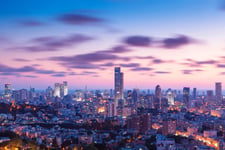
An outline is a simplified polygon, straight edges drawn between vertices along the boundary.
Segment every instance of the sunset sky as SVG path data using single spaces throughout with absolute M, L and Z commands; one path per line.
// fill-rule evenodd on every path
M 101 89 L 114 87 L 114 67 L 119 65 L 124 73 L 124 80 L 125 88 L 153 89 L 159 83 L 163 89 L 169 88 L 179 89 L 185 86 L 196 87 L 199 89 L 214 89 L 215 83 L 219 81 L 225 86 L 225 1 L 219 0 L 31 0 L 0 0 L 0 91 L 5 83 L 11 83 L 12 87 L 16 89 L 34 87 L 38 89 L 44 89 L 48 86 L 54 86 L 54 83 L 59 82 L 68 81 L 70 89 L 84 88 L 86 86 L 90 89 L 96 88 Z

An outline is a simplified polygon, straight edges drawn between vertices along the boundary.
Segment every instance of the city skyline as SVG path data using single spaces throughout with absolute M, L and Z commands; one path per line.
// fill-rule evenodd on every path
M 49 85 L 53 87 L 54 84 L 59 82 L 68 81 L 71 89 L 80 89 L 87 86 L 91 89 L 109 89 L 114 87 L 114 73 L 112 68 L 117 67 L 121 67 L 126 74 L 124 81 L 124 89 L 131 89 L 135 88 L 144 89 L 153 89 L 158 84 L 164 89 L 180 89 L 187 87 L 201 89 L 215 89 L 214 83 L 217 82 L 225 83 L 224 72 L 225 65 L 224 44 L 225 38 L 223 28 L 225 24 L 224 18 L 225 14 L 225 3 L 221 0 L 210 1 L 200 0 L 185 0 L 183 1 L 175 0 L 168 2 L 161 0 L 140 0 L 142 1 L 133 0 L 129 1 L 125 0 L 96 0 L 75 1 L 67 0 L 62 2 L 56 1 L 53 3 L 49 0 L 33 2 L 26 0 L 18 2 L 14 0 L 13 4 L 5 1 L 0 2 L 0 47 L 1 54 L 0 71 L 0 86 L 10 82 L 15 89 L 34 87 L 38 89 L 46 89 Z
M 154 87 L 156 92 L 158 88 L 159 88 L 161 92 L 161 88 L 159 84 L 155 85 L 150 85 L 149 87 L 145 88 L 131 87 L 133 88 L 124 88 L 124 72 L 121 72 L 121 67 L 114 67 L 114 77 L 112 80 L 114 81 L 113 85 L 115 86 L 107 89 L 114 89 L 115 99 L 123 99 L 124 95 L 123 96 L 125 90 L 129 90 L 131 89 L 136 90 L 134 89 L 145 90 L 152 90 L 152 93 L 154 93 Z M 42 89 L 38 89 L 38 88 L 35 90 L 45 90 L 49 88 L 53 88 L 55 89 L 54 94 L 55 92 L 54 96 L 65 95 L 61 93 L 67 93 L 65 94 L 66 96 L 68 92 L 74 90 L 82 90 L 80 89 L 89 90 L 105 90 L 108 88 L 97 87 L 99 88 L 88 88 L 88 86 L 86 85 L 82 88 L 75 88 L 73 87 L 75 86 L 71 85 L 69 90 L 68 86 L 68 82 L 63 80 L 63 83 L 59 83 L 59 81 L 55 82 L 53 85 L 49 85 L 46 87 Z M 200 89 L 197 87 L 186 87 L 174 88 L 169 85 L 166 87 L 162 88 L 162 89 L 164 92 L 170 90 L 177 90 L 182 91 L 182 89 L 188 88 L 189 90 L 188 94 L 191 90 L 193 93 L 193 95 L 196 95 L 197 90 L 204 93 L 210 90 L 213 92 L 215 92 L 215 96 L 217 97 L 218 96 L 219 98 L 215 98 L 219 101 L 219 99 L 222 99 L 222 95 L 220 95 L 225 93 L 225 91 L 222 87 L 222 83 L 220 82 L 215 82 L 214 85 L 214 89 Z M 8 89 L 8 88 L 13 90 L 26 89 L 33 89 L 37 87 L 33 86 L 19 88 L 15 88 L 11 83 L 7 82 L 8 83 L 4 83 L 2 86 L 4 85 L 4 87 L 0 87 L 0 91 L 3 91 L 4 89 Z

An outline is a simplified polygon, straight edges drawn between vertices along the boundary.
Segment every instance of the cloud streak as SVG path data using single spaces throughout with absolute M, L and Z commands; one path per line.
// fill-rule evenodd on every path
M 151 38 L 150 38 L 146 36 L 130 36 L 124 39 L 124 43 L 129 44 L 127 45 L 142 47 L 146 47 L 150 46 L 151 42 L 152 42 Z
M 195 43 L 195 42 L 196 41 L 191 38 L 185 35 L 176 35 L 176 36 L 168 38 L 166 38 L 161 41 L 160 42 L 163 48 L 170 49 L 175 49 L 180 47 L 186 45 L 190 44 Z
M 130 70 L 133 71 L 150 71 L 154 69 L 147 67 L 137 67 Z
M 57 20 L 65 24 L 74 25 L 84 25 L 97 24 L 105 22 L 105 20 L 104 19 L 88 15 L 80 14 L 67 13 L 69 14 L 63 14 L 57 17 L 56 20 Z
M 186 75 L 190 75 L 196 72 L 201 72 L 205 70 L 199 69 L 184 69 L 186 70 L 182 70 L 182 73 Z
M 11 50 L 20 50 L 32 52 L 42 52 L 57 51 L 61 50 L 64 48 L 68 48 L 74 46 L 76 46 L 82 43 L 87 42 L 94 39 L 93 37 L 88 36 L 80 34 L 74 34 L 67 36 L 63 37 L 49 36 L 36 38 L 31 40 L 29 43 L 30 43 L 31 41 L 32 45 L 17 47 L 11 48 Z
M 102 67 L 112 66 L 114 64 L 112 63 L 106 63 L 101 65 L 100 62 L 113 61 L 128 61 L 132 58 L 126 57 L 121 57 L 116 54 L 121 52 L 119 51 L 126 52 L 129 50 L 119 47 L 121 48 L 116 47 L 118 48 L 113 48 L 109 50 L 99 51 L 92 52 L 90 53 L 80 54 L 72 56 L 64 56 L 52 57 L 48 58 L 48 60 L 57 62 L 65 67 L 69 68 L 86 69 L 103 69 Z
M 129 36 L 125 38 L 124 38 L 123 42 L 128 45 L 132 46 L 141 47 L 150 47 L 148 46 L 154 47 L 158 47 L 166 49 L 176 49 L 181 47 L 187 45 L 191 44 L 196 43 L 196 40 L 188 36 L 179 34 L 172 37 L 165 38 L 158 40 L 156 39 L 158 38 L 151 37 L 151 38 L 147 36 L 138 36 L 140 35 L 134 36 Z
M 25 20 L 22 20 L 18 21 L 18 24 L 25 27 L 37 27 L 45 25 L 46 24 L 42 22 L 37 20 L 31 19 L 27 20 L 29 19 Z
M 41 74 L 52 75 L 56 75 L 60 74 L 65 76 L 66 72 L 58 71 L 50 70 L 40 69 L 33 66 L 26 66 L 15 68 L 17 67 L 11 67 L 6 65 L 0 64 L 0 73 L 1 75 L 5 75 L 5 76 L 7 75 L 20 76 L 20 74 L 27 73 Z M 29 77 L 33 76 L 34 77 L 33 75 L 26 75 L 23 77 Z

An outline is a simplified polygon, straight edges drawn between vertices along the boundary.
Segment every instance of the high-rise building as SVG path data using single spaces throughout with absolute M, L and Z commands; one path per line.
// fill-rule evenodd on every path
M 140 117 L 139 121 L 140 121 L 139 125 L 140 123 L 140 133 L 144 133 L 148 130 L 151 129 L 152 125 L 152 114 L 148 113 L 144 113 L 146 114 L 142 114 L 138 117 Z
M 20 91 L 19 89 L 20 97 L 21 102 L 22 101 L 27 100 L 27 90 L 25 89 L 21 89 Z
M 170 105 L 174 105 L 174 95 L 173 91 L 169 88 L 166 93 L 166 96 L 168 100 L 168 104 Z
M 148 113 L 145 113 L 137 115 L 132 115 L 128 117 L 126 121 L 127 121 L 127 129 L 134 129 L 140 132 L 141 133 L 145 133 L 147 130 L 151 129 L 152 125 L 152 114 Z
M 55 97 L 58 96 L 56 97 L 60 97 L 60 83 L 55 83 L 54 94 Z
M 172 119 L 166 119 L 164 120 L 163 121 L 162 134 L 165 135 L 171 134 L 171 135 L 176 133 L 176 120 Z
M 117 112 L 118 102 L 119 100 L 124 98 L 123 95 L 123 87 L 124 89 L 123 82 L 123 74 L 120 70 L 120 67 L 115 67 L 115 82 L 114 80 L 115 88 L 115 112 L 117 116 Z
M 215 93 L 216 99 L 216 103 L 221 104 L 222 102 L 222 83 L 220 82 L 216 82 L 215 85 Z
M 213 90 L 207 90 L 207 100 L 208 102 L 213 100 Z
M 108 102 L 106 105 L 106 110 L 105 110 L 107 118 L 108 117 L 113 117 L 114 115 L 114 103 L 112 102 Z
M 46 94 L 48 97 L 52 97 L 54 92 L 52 88 L 49 86 L 46 90 Z
M 136 105 L 138 100 L 138 89 L 134 89 L 132 93 L 132 104 Z
M 12 90 L 12 97 L 17 103 L 20 99 L 20 92 L 18 90 L 14 90 L 13 92 Z
M 32 99 L 36 96 L 35 92 L 35 88 L 31 88 L 30 86 L 29 96 L 27 97 L 31 100 L 34 100 Z
M 157 109 L 161 109 L 161 97 L 162 99 L 161 93 L 161 89 L 160 85 L 157 85 L 155 89 L 155 93 L 154 104 L 154 108 Z
M 193 88 L 193 97 L 192 95 L 193 99 L 196 99 L 197 95 L 197 89 L 195 88 Z
M 68 82 L 66 81 L 63 82 L 64 88 L 64 96 L 68 95 Z
M 60 97 L 64 97 L 64 85 L 62 84 L 60 84 Z
M 7 83 L 6 85 L 5 83 L 5 97 L 10 97 L 11 95 L 11 84 Z
M 188 87 L 184 87 L 183 90 L 183 101 L 187 107 L 188 108 L 189 108 L 190 102 L 190 88 Z

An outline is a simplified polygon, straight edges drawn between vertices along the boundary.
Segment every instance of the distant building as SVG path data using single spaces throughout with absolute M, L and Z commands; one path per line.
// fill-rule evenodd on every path
M 13 90 L 12 93 L 12 97 L 16 102 L 20 100 L 20 92 L 17 90 Z
M 49 86 L 46 90 L 46 94 L 48 97 L 52 97 L 54 93 L 53 89 Z
M 123 107 L 123 113 L 122 117 L 125 118 L 126 118 L 131 115 L 131 107 L 125 107 L 127 106 Z
M 215 130 L 205 130 L 203 133 L 204 137 L 211 138 L 216 138 L 217 136 L 217 131 Z
M 168 100 L 168 104 L 170 105 L 174 105 L 174 96 L 175 98 L 173 91 L 169 88 L 166 93 L 166 97 Z
M 11 95 L 11 84 L 7 83 L 6 85 L 5 83 L 5 97 L 10 97 Z
M 157 85 L 155 89 L 155 93 L 154 104 L 154 108 L 160 110 L 161 108 L 161 97 L 162 99 L 161 93 L 161 89 L 160 85 Z
M 207 101 L 213 101 L 214 95 L 213 94 L 213 90 L 207 90 Z
M 28 96 L 30 100 L 34 100 L 32 99 L 36 96 L 35 89 L 36 88 L 30 88 L 29 95 L 30 96 Z
M 138 99 L 138 89 L 133 89 L 132 96 L 132 104 L 135 104 L 136 106 Z
M 141 133 L 145 133 L 147 130 L 151 129 L 152 125 L 152 114 L 148 113 L 143 113 L 145 114 L 135 115 L 129 116 L 127 119 L 127 129 L 135 129 L 137 131 Z
M 222 83 L 220 82 L 216 82 L 215 85 L 215 90 L 216 102 L 219 104 L 221 104 L 222 100 Z
M 187 107 L 188 108 L 189 108 L 190 102 L 190 88 L 188 87 L 184 87 L 183 90 L 183 101 Z
M 165 135 L 171 134 L 175 134 L 176 132 L 176 125 L 177 121 L 173 119 L 165 119 L 167 120 L 163 120 L 162 134 Z
M 193 99 L 196 99 L 197 95 L 197 89 L 195 88 L 193 88 L 193 97 L 192 95 Z
M 166 113 L 167 113 L 169 105 L 168 104 L 168 99 L 166 97 L 162 97 L 164 98 L 161 98 L 161 112 Z
M 115 108 L 114 110 L 114 103 L 113 102 L 109 102 L 106 104 L 106 108 L 105 112 L 107 117 L 113 117 L 115 113 L 114 112 Z
M 152 128 L 152 114 L 148 113 L 143 113 L 145 114 L 141 114 L 139 117 L 141 118 L 139 119 L 140 123 L 139 122 L 140 125 L 140 133 L 144 133 L 148 130 Z
M 54 96 L 56 97 L 60 97 L 60 83 L 55 83 L 54 92 Z
M 60 97 L 64 97 L 64 84 L 60 84 Z
M 20 91 L 19 89 L 20 96 L 20 100 L 27 100 L 27 90 L 25 89 L 21 89 Z
M 117 111 L 118 103 L 119 100 L 124 98 L 123 93 L 123 87 L 124 89 L 123 81 L 124 77 L 122 72 L 120 71 L 120 67 L 115 67 L 115 83 L 114 81 L 115 87 L 115 112 L 116 114 L 114 115 L 117 115 Z
M 66 81 L 63 82 L 64 88 L 64 96 L 68 95 L 68 82 Z
M 157 133 L 156 140 L 156 149 L 159 150 L 176 150 L 176 147 L 175 140 L 171 138 L 166 138 L 166 136 L 158 134 Z

